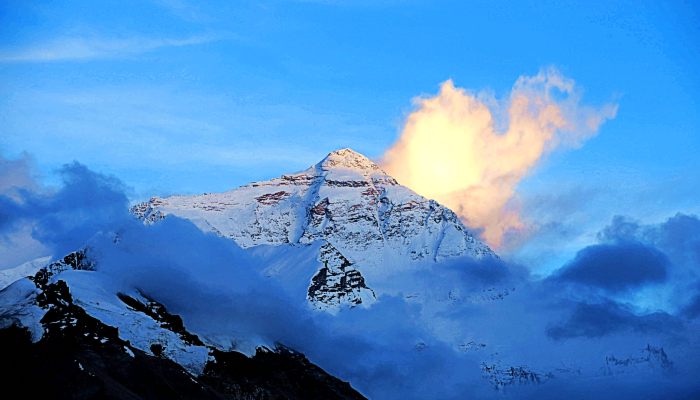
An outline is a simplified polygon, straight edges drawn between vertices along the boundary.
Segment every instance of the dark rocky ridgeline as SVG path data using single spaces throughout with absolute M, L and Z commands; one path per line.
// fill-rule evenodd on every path
M 74 303 L 68 286 L 61 280 L 51 283 L 38 279 L 34 281 L 41 290 L 36 299 L 36 304 L 48 310 L 41 321 L 45 333 L 38 342 L 32 344 L 28 329 L 12 326 L 0 330 L 0 383 L 5 393 L 15 393 L 22 398 L 89 399 L 335 399 L 364 399 L 349 384 L 330 375 L 309 361 L 301 354 L 280 346 L 274 350 L 260 349 L 253 358 L 234 351 L 227 352 L 211 349 L 211 358 L 201 376 L 194 376 L 178 364 L 166 358 L 149 354 L 132 347 L 130 343 L 119 338 L 118 330 L 88 315 L 83 308 Z M 118 296 L 136 312 L 142 312 L 159 322 L 161 327 L 177 333 L 189 343 L 202 344 L 201 340 L 195 335 L 185 330 L 180 317 L 169 313 L 162 304 L 144 296 L 145 302 L 129 296 Z
M 275 350 L 259 348 L 251 359 L 238 352 L 225 352 L 214 350 L 213 355 L 215 360 L 208 363 L 200 380 L 220 392 L 229 394 L 244 393 L 245 397 L 232 396 L 233 398 L 278 399 L 364 399 L 364 397 L 353 389 L 349 383 L 340 381 L 309 361 L 304 355 L 282 346 L 278 346 Z

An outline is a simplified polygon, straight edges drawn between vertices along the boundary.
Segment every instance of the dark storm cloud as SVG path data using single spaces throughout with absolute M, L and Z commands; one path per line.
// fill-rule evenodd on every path
M 612 292 L 618 292 L 640 287 L 647 284 L 664 282 L 667 276 L 667 270 L 669 266 L 669 260 L 663 253 L 656 249 L 637 242 L 625 242 L 627 243 L 605 244 L 589 246 L 578 252 L 574 259 L 553 275 L 550 279 L 556 281 L 574 283 L 587 286 L 596 287 Z
M 658 312 L 642 315 L 638 315 L 624 305 L 611 301 L 606 301 L 596 304 L 580 303 L 576 304 L 568 318 L 563 322 L 548 327 L 546 332 L 549 337 L 557 340 L 576 337 L 598 338 L 625 330 L 635 331 L 641 333 L 659 333 L 679 330 L 682 326 L 681 322 L 674 317 L 664 312 Z
M 697 216 L 679 213 L 662 223 L 653 225 L 643 225 L 631 219 L 621 216 L 615 216 L 610 225 L 604 228 L 597 236 L 602 242 L 615 243 L 633 241 L 643 242 L 661 249 L 673 258 L 677 258 L 679 262 L 691 262 L 697 265 L 700 261 L 700 220 Z
M 694 215 L 678 213 L 660 224 L 642 224 L 630 218 L 619 216 L 614 217 L 611 223 L 598 234 L 598 239 L 607 245 L 618 246 L 631 242 L 637 242 L 663 253 L 668 260 L 667 271 L 667 277 L 662 289 L 667 293 L 669 303 L 681 313 L 692 313 L 690 304 L 698 293 L 697 289 L 700 285 L 700 219 Z

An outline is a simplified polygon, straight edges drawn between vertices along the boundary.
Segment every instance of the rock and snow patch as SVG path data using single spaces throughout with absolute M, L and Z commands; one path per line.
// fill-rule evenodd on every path
M 158 355 L 172 360 L 181 365 L 188 371 L 197 375 L 201 374 L 208 360 L 209 350 L 202 342 L 195 343 L 182 337 L 182 335 L 169 329 L 165 324 L 149 315 L 128 305 L 117 295 L 118 289 L 105 280 L 98 274 L 82 273 L 65 273 L 62 279 L 66 280 L 70 286 L 75 303 L 81 307 L 90 315 L 108 325 L 118 329 L 120 338 L 128 342 L 135 348 L 153 355 L 154 344 L 160 350 Z M 107 288 L 112 290 L 95 291 L 95 287 Z M 132 298 L 137 298 L 138 294 L 133 294 Z
M 368 288 L 363 277 L 350 261 L 346 258 L 334 247 L 329 242 L 320 247 L 319 261 L 324 265 L 313 277 L 307 293 L 308 300 L 314 307 L 323 310 L 336 310 L 339 306 L 344 304 L 352 307 L 361 305 L 366 306 L 374 302 L 377 298 L 373 290 Z
M 14 325 L 25 327 L 30 331 L 32 343 L 40 340 L 43 335 L 44 330 L 41 321 L 47 310 L 37 305 L 37 296 L 40 292 L 31 280 L 23 278 L 0 291 L 0 330 Z

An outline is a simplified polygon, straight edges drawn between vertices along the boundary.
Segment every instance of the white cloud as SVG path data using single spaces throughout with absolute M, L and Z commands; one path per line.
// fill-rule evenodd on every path
M 150 52 L 161 48 L 189 46 L 210 42 L 216 39 L 209 36 L 195 36 L 184 38 L 148 38 L 140 37 L 118 38 L 88 37 L 79 37 L 63 37 L 48 42 L 36 44 L 23 49 L 0 51 L 0 62 L 6 63 L 17 62 L 40 62 L 73 61 L 116 58 Z

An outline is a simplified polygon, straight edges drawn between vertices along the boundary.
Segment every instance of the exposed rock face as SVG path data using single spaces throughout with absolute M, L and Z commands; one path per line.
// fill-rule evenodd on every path
M 555 379 L 565 376 L 572 376 L 581 375 L 581 368 L 563 366 L 547 371 L 539 371 L 523 365 L 515 366 L 504 366 L 499 362 L 482 362 L 481 367 L 483 378 L 489 381 L 495 389 L 500 390 L 512 385 L 541 384 L 551 379 Z M 606 356 L 599 375 L 603 376 L 632 374 L 630 375 L 641 375 L 650 373 L 671 373 L 674 365 L 663 348 L 650 345 L 647 345 L 637 356 L 619 357 L 612 355 Z M 464 351 L 474 350 L 486 345 L 480 344 L 476 348 L 471 341 L 460 348 Z
M 352 306 L 373 302 L 376 298 L 374 292 L 366 286 L 365 281 L 360 272 L 353 267 L 352 263 L 327 242 L 321 247 L 319 259 L 324 265 L 312 279 L 312 282 L 308 289 L 308 300 L 316 307 L 320 309 L 332 308 L 338 305 L 347 303 Z
M 42 268 L 33 276 L 29 278 L 36 284 L 37 288 L 41 289 L 48 284 L 50 278 L 55 275 L 67 270 L 94 270 L 95 263 L 87 256 L 88 249 L 82 249 L 68 254 L 60 260 L 53 262 Z
M 481 369 L 484 378 L 488 380 L 495 388 L 499 390 L 511 385 L 532 384 L 538 384 L 555 376 L 550 373 L 540 373 L 532 370 L 525 366 L 515 366 L 503 367 L 499 365 L 482 363 Z
M 647 345 L 637 356 L 621 357 L 610 355 L 605 358 L 604 374 L 609 375 L 613 375 L 635 373 L 642 371 L 654 370 L 668 372 L 673 369 L 673 362 L 671 361 L 663 348 L 650 345 Z
M 475 258 L 496 257 L 492 250 L 473 236 L 452 211 L 432 200 L 427 199 L 400 185 L 377 165 L 362 155 L 346 148 L 331 153 L 319 163 L 302 172 L 262 182 L 253 183 L 225 193 L 153 198 L 148 202 L 137 205 L 131 211 L 149 224 L 170 214 L 190 220 L 204 231 L 211 231 L 234 240 L 244 248 L 258 245 L 307 244 L 319 241 L 330 244 L 353 268 L 340 271 L 337 266 L 323 264 L 323 255 L 319 254 L 320 266 L 308 290 L 316 293 L 319 282 L 330 279 L 339 281 L 341 276 L 358 281 L 356 288 L 348 292 L 348 288 L 334 291 L 337 296 L 308 296 L 315 303 L 356 305 L 367 296 L 350 294 L 362 287 L 358 282 L 369 273 L 391 267 L 393 261 L 399 259 L 411 261 L 438 261 L 449 257 L 470 256 Z M 371 279 L 365 285 L 372 287 Z
M 155 208 L 156 207 L 162 204 L 158 198 L 154 197 L 146 203 L 140 203 L 132 207 L 130 211 L 138 218 L 147 222 L 152 223 L 164 218 L 165 216 L 164 214 Z

